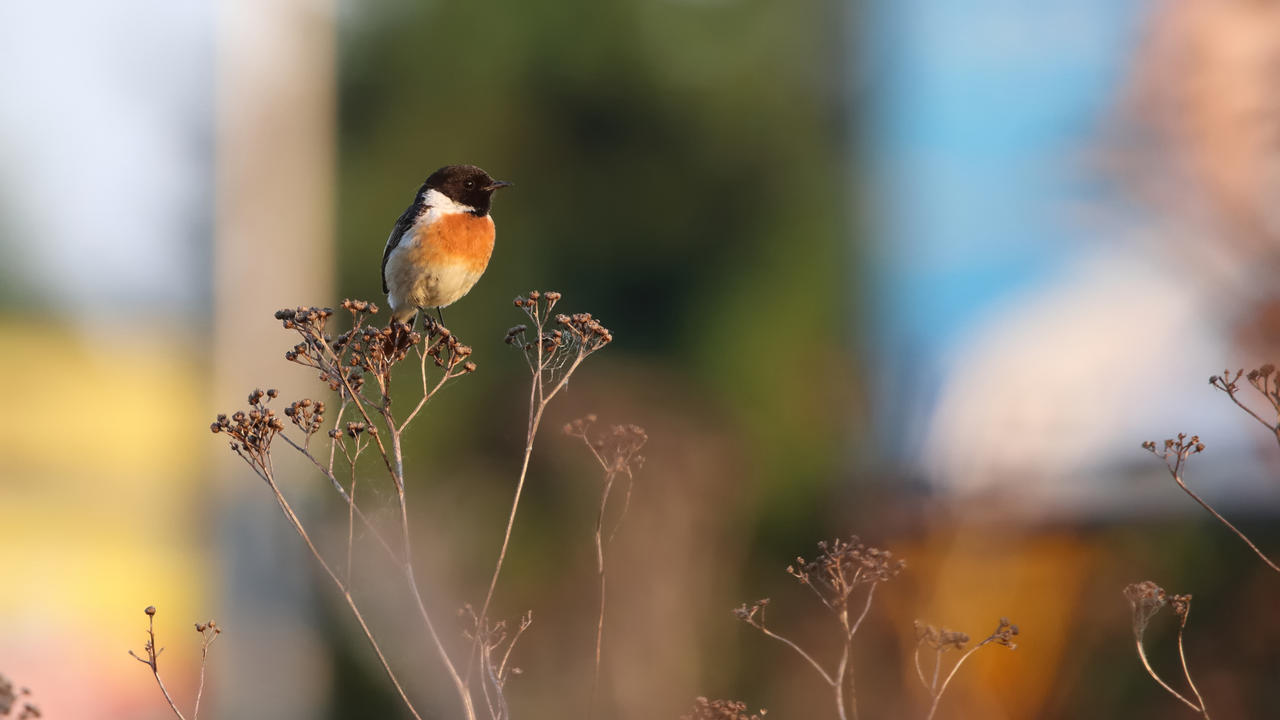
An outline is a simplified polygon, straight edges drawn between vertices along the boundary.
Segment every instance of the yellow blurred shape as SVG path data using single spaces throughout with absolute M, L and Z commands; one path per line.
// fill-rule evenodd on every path
M 906 603 L 890 606 L 901 626 L 910 627 L 912 620 L 967 633 L 972 638 L 966 650 L 990 635 L 1004 616 L 1020 628 L 1015 651 L 993 643 L 971 656 L 957 674 L 940 703 L 937 717 L 979 717 L 991 720 L 1041 717 L 1071 637 L 1081 587 L 1090 570 L 1097 550 L 1069 532 L 1024 533 L 1000 527 L 972 527 L 938 533 L 919 546 L 902 548 L 912 574 L 918 577 L 922 593 L 914 608 Z M 927 708 L 928 702 L 912 665 L 904 670 Z M 943 654 L 942 678 L 962 653 L 950 651 Z M 921 661 L 927 679 L 932 672 L 933 651 L 921 651 Z M 915 637 L 904 637 L 903 655 L 911 663 L 915 647 Z M 914 618 L 901 614 L 914 611 Z
M 137 612 L 159 591 L 172 603 L 202 592 L 197 547 L 202 529 L 193 520 L 203 438 L 197 389 L 198 368 L 184 349 L 192 346 L 180 332 L 145 323 L 146 330 L 104 328 L 95 336 L 79 335 L 65 327 L 10 318 L 0 320 L 6 351 L 0 354 L 0 377 L 5 377 L 5 412 L 0 415 L 0 455 L 6 460 L 0 480 L 0 559 L 9 577 L 18 579 L 25 591 L 0 596 L 0 622 L 21 615 L 24 624 L 55 624 L 89 613 L 101 618 L 128 611 Z
M 5 397 L 6 411 L 0 415 L 0 451 L 7 457 L 7 485 L 23 480 L 42 483 L 51 476 L 88 472 L 118 474 L 125 483 L 145 483 L 147 475 L 176 473 L 175 461 L 185 461 L 196 448 L 192 422 L 197 405 L 193 364 L 175 350 L 185 346 L 182 335 L 159 330 L 144 334 L 129 330 L 106 331 L 103 338 L 86 339 L 64 328 L 46 324 L 19 323 L 0 320 L 6 351 L 0 354 L 0 372 L 6 379 Z M 46 477 L 32 477 L 33 470 Z

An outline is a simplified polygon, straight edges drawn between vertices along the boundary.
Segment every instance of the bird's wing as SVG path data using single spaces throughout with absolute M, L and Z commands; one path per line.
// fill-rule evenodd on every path
M 389 236 L 385 248 L 381 266 L 382 280 L 382 288 L 384 293 L 389 292 L 386 275 L 386 268 L 388 260 L 392 252 L 399 244 L 403 235 L 409 230 L 420 209 L 419 205 L 415 202 L 409 206 L 399 218 Z

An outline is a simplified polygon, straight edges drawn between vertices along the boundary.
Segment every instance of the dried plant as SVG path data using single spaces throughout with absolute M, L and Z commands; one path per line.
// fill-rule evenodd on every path
M 8 717 L 17 709 L 16 720 L 32 720 L 43 717 L 37 705 L 24 699 L 31 695 L 31 691 L 25 687 L 15 688 L 11 681 L 0 673 L 0 717 Z
M 1270 432 L 1280 445 L 1280 375 L 1273 364 L 1265 364 L 1246 373 L 1242 368 L 1233 374 L 1228 369 L 1220 376 L 1211 376 L 1209 383 L 1215 388 L 1223 392 L 1240 408 L 1252 417 Z M 1238 381 L 1243 375 L 1250 385 L 1271 405 L 1274 416 L 1269 422 L 1240 399 Z
M 1019 628 L 1002 617 L 995 630 L 986 638 L 966 651 L 965 647 L 970 641 L 970 637 L 963 632 L 938 628 L 915 620 L 916 645 L 914 653 L 914 662 L 920 682 L 930 696 L 931 705 L 926 717 L 931 720 L 935 714 L 943 695 L 962 664 L 972 655 L 985 646 L 993 644 L 1012 649 L 1017 648 L 1013 638 L 1019 634 Z M 945 678 L 940 679 L 943 655 L 951 650 L 963 653 L 951 667 Z M 920 656 L 921 648 L 934 650 L 933 668 L 928 680 L 925 675 Z
M 1131 606 L 1132 614 L 1132 626 L 1138 655 L 1145 669 L 1160 686 L 1191 709 L 1201 714 L 1206 720 L 1210 718 L 1203 699 L 1194 682 L 1188 667 L 1184 650 L 1183 635 L 1190 611 L 1191 595 L 1167 595 L 1164 589 L 1151 580 L 1128 585 L 1123 591 Z M 1195 703 L 1175 690 L 1156 673 L 1147 659 L 1144 646 L 1144 635 L 1150 621 L 1166 604 L 1171 605 L 1178 620 L 1177 642 L 1180 662 L 1189 687 L 1196 698 Z
M 634 482 L 634 473 L 642 466 L 644 458 L 639 453 L 648 440 L 645 430 L 635 425 L 616 425 L 607 431 L 595 431 L 596 415 L 588 415 L 565 425 L 564 431 L 568 436 L 579 438 L 591 452 L 604 474 L 598 511 L 594 531 L 599 591 L 599 602 L 593 674 L 587 716 L 591 717 L 599 681 L 606 602 L 606 550 L 613 540 L 628 510 Z M 625 482 L 622 506 L 610 530 L 605 534 L 606 517 L 615 483 L 620 480 Z
M 279 395 L 275 390 L 255 390 L 248 396 L 249 408 L 229 416 L 220 414 L 210 429 L 231 438 L 231 448 L 266 483 L 278 506 L 341 595 L 406 708 L 418 720 L 422 718 L 399 681 L 352 592 L 355 527 L 359 522 L 400 572 L 428 635 L 430 646 L 451 678 L 466 720 L 477 718 L 472 675 L 480 670 L 480 691 L 493 720 L 509 717 L 503 693 L 508 671 L 505 660 L 528 622 L 507 640 L 504 623 L 490 623 L 488 612 L 508 547 L 539 424 L 546 407 L 585 358 L 613 340 L 611 333 L 588 314 L 550 316 L 561 294 L 533 292 L 515 302 L 533 322 L 533 337 L 524 325 L 511 329 L 506 342 L 522 348 L 532 374 L 526 444 L 501 549 L 480 611 L 464 610 L 470 621 L 463 634 L 472 648 L 464 664 L 453 658 L 423 600 L 414 569 L 402 446 L 405 429 L 447 383 L 477 370 L 470 349 L 447 328 L 423 314 L 422 332 L 399 322 L 383 328 L 372 323 L 378 306 L 365 301 L 347 300 L 341 305 L 350 318 L 350 329 L 335 336 L 329 327 L 334 310 L 314 307 L 287 309 L 275 313 L 286 329 L 296 332 L 300 341 L 284 355 L 288 361 L 310 368 L 337 398 L 334 404 L 308 398 L 290 403 L 281 418 L 267 405 Z M 270 451 L 277 438 L 310 462 L 347 506 L 346 553 L 341 565 L 322 554 L 278 484 Z M 363 511 L 357 499 L 359 459 L 368 452 L 376 453 L 393 486 L 399 526 L 394 541 Z M 416 358 L 415 389 L 407 404 L 399 392 L 393 404 L 393 370 L 408 358 Z M 503 646 L 504 660 L 494 666 L 493 652 Z
M 158 668 L 158 657 L 165 649 L 157 646 L 154 625 L 154 618 L 157 611 L 154 606 L 148 606 L 144 611 L 148 619 L 147 639 L 143 651 L 144 657 L 130 650 L 129 654 L 150 669 L 166 701 L 173 712 L 180 720 L 186 720 L 167 690 L 160 676 Z M 196 720 L 199 715 L 200 706 L 205 680 L 205 671 L 209 649 L 222 630 L 212 619 L 205 623 L 195 623 L 195 629 L 201 636 L 201 661 L 198 687 L 191 716 L 192 720 Z
M 485 701 L 491 717 L 497 720 L 508 720 L 510 713 L 503 691 L 509 676 L 522 674 L 522 670 L 509 664 L 511 653 L 523 633 L 532 623 L 532 611 L 528 611 L 521 617 L 520 622 L 514 632 L 508 632 L 506 621 L 490 622 L 481 620 L 469 603 L 458 612 L 463 624 L 463 636 L 474 641 L 479 645 L 479 672 L 488 682 L 481 685 Z M 489 687 L 496 691 L 490 694 Z
M 747 705 L 743 702 L 718 699 L 710 700 L 705 697 L 698 697 L 691 712 L 681 716 L 679 720 L 762 720 L 767 713 L 766 709 L 760 709 L 756 714 L 749 713 Z
M 527 475 L 535 439 L 547 406 L 566 385 L 573 374 L 586 358 L 613 341 L 612 333 L 588 313 L 551 315 L 563 295 L 556 291 L 532 292 L 514 299 L 514 306 L 522 310 L 532 325 L 517 325 L 507 331 L 505 342 L 521 351 L 531 374 L 526 440 L 521 466 L 502 543 L 479 616 L 479 625 L 484 624 L 505 559 Z M 472 645 L 472 659 L 476 656 L 479 646 L 478 638 Z
M 835 668 L 829 671 L 805 649 L 766 626 L 765 610 L 770 601 L 766 598 L 736 608 L 733 612 L 740 619 L 770 637 L 788 646 L 805 660 L 831 688 L 838 717 L 843 720 L 850 716 L 858 718 L 857 699 L 850 659 L 853 639 L 869 612 L 877 585 L 895 578 L 905 566 L 905 562 L 894 558 L 891 552 L 864 545 L 856 535 L 847 540 L 839 539 L 818 542 L 819 554 L 812 562 L 798 556 L 795 564 L 786 568 L 789 574 L 810 589 L 833 615 L 840 627 L 841 653 Z M 859 611 L 854 600 L 855 592 L 861 587 L 866 587 Z M 857 609 L 856 619 L 851 613 Z
M 1280 565 L 1271 559 L 1246 535 L 1186 485 L 1184 478 L 1184 469 L 1190 456 L 1204 451 L 1205 446 L 1197 435 L 1188 436 L 1180 432 L 1176 438 L 1164 439 L 1162 447 L 1153 441 L 1146 441 L 1141 446 L 1163 460 L 1172 478 L 1182 490 L 1220 522 L 1234 533 L 1273 570 L 1280 572 Z M 1227 391 L 1234 399 L 1234 382 L 1225 386 L 1233 388 Z M 1221 379 L 1217 375 L 1211 381 Z

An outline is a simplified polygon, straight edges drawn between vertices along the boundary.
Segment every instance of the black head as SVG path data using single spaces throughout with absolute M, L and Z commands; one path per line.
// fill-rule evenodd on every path
M 499 188 L 509 186 L 508 182 L 496 181 L 480 168 L 469 165 L 451 165 L 443 167 L 431 174 L 423 186 L 423 192 L 434 189 L 454 201 L 472 208 L 475 215 L 484 216 L 489 213 L 492 193 Z

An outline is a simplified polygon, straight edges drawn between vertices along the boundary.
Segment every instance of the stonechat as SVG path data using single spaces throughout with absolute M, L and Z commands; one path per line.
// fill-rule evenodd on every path
M 410 322 L 419 310 L 435 307 L 442 320 L 441 309 L 460 299 L 473 287 L 486 268 L 494 248 L 495 228 L 490 212 L 492 193 L 512 183 L 495 180 L 480 168 L 469 165 L 449 165 L 432 173 L 418 191 L 413 202 L 397 221 L 387 241 L 382 261 L 382 287 L 388 298 L 392 322 Z

